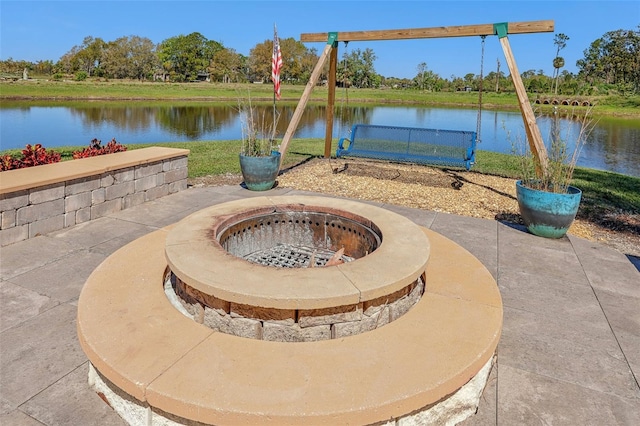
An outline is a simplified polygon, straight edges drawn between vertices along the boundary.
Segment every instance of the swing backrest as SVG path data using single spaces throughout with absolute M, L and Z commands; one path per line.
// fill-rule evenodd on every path
M 352 127 L 350 139 L 345 137 L 339 140 L 336 156 L 341 157 L 346 156 L 368 158 L 442 166 L 466 168 L 468 171 L 475 162 L 475 152 L 477 140 L 476 131 L 443 130 L 392 126 L 357 124 Z

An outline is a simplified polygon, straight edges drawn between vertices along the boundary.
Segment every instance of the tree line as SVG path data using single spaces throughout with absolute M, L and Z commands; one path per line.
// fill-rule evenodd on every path
M 265 82 L 270 80 L 273 40 L 266 40 L 253 46 L 248 56 L 241 54 L 217 41 L 209 40 L 198 32 L 169 38 L 156 45 L 146 37 L 134 36 L 122 37 L 109 42 L 89 36 L 79 45 L 73 47 L 55 63 L 50 60 L 32 62 L 9 59 L 0 61 L 0 72 L 6 75 L 20 75 L 24 72 L 58 79 L 71 78 L 81 80 L 91 77 L 114 79 L 154 80 L 184 82 L 203 80 L 222 83 Z M 578 74 L 574 74 L 562 69 L 566 63 L 560 54 L 570 40 L 569 35 L 555 34 L 553 47 L 555 54 L 550 56 L 554 71 L 552 76 L 546 76 L 542 70 L 527 70 L 520 74 L 529 93 L 553 93 L 567 95 L 590 95 L 615 92 L 621 94 L 640 93 L 640 26 L 635 30 L 619 30 L 608 32 L 593 42 L 584 52 L 584 58 L 577 61 Z M 337 84 L 344 87 L 371 88 L 386 87 L 435 91 L 480 90 L 502 92 L 514 91 L 511 80 L 500 68 L 505 68 L 498 59 L 494 69 L 482 77 L 473 73 L 444 78 L 429 69 L 426 62 L 417 63 L 415 78 L 386 77 L 376 73 L 374 64 L 377 57 L 372 49 L 344 51 L 337 70 Z M 292 38 L 280 39 L 283 62 L 281 77 L 283 84 L 306 84 L 318 59 L 318 51 Z M 323 78 L 327 79 L 328 67 Z

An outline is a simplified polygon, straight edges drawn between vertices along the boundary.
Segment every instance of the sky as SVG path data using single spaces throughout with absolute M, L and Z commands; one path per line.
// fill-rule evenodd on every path
M 520 73 L 529 70 L 541 70 L 550 77 L 553 72 L 552 60 L 555 56 L 554 34 L 562 33 L 570 37 L 560 54 L 565 60 L 565 70 L 577 74 L 576 61 L 583 58 L 591 43 L 608 32 L 618 30 L 637 30 L 640 23 L 640 0 L 606 1 L 524 1 L 395 1 L 391 0 L 341 1 L 242 1 L 139 1 L 133 0 L 113 1 L 16 1 L 0 0 L 0 58 L 31 61 L 48 60 L 57 61 L 74 46 L 80 46 L 86 36 L 112 41 L 125 36 L 138 35 L 159 43 L 168 38 L 197 32 L 247 56 L 256 44 L 273 39 L 273 26 L 277 25 L 279 37 L 299 40 L 302 33 L 404 29 L 549 20 L 555 21 L 554 33 L 509 34 L 509 42 Z M 363 42 L 340 43 L 338 47 L 339 57 L 356 49 L 372 49 L 376 56 L 375 71 L 386 77 L 415 78 L 420 63 L 427 63 L 427 68 L 443 78 L 480 73 L 481 37 L 449 38 Z M 484 60 L 484 74 L 497 70 L 500 61 L 500 71 L 509 74 L 503 52 L 497 37 L 486 37 Z M 322 51 L 326 43 L 305 43 L 307 47 Z

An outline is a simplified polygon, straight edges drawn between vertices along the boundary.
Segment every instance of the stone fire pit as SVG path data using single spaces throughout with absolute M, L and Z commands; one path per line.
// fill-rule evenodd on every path
M 382 425 L 455 424 L 474 414 L 491 369 L 502 326 L 502 304 L 495 280 L 478 260 L 457 244 L 388 210 L 358 202 L 320 197 L 287 196 L 251 198 L 217 205 L 198 212 L 169 227 L 151 233 L 121 248 L 97 267 L 84 286 L 78 302 L 78 340 L 90 361 L 89 384 L 129 424 L 171 425 L 176 424 L 249 424 L 256 425 L 343 424 Z

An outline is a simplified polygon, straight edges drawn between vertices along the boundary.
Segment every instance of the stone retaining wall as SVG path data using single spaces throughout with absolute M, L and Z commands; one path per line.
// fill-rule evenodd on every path
M 48 165 L 16 170 L 22 174 L 16 179 L 10 173 L 15 171 L 2 172 L 0 176 L 3 191 L 0 194 L 0 246 L 4 246 L 95 219 L 186 189 L 187 185 L 187 162 L 188 150 L 176 150 L 167 154 L 168 148 L 162 149 L 162 159 L 157 159 L 159 151 L 147 147 L 147 160 L 141 153 L 144 149 L 112 154 L 120 164 L 110 164 L 105 172 L 105 167 L 93 167 L 99 160 L 80 164 L 95 169 L 82 172 L 79 178 L 76 168 L 70 163 L 86 161 L 90 159 L 75 160 Z M 40 185 L 36 182 L 32 187 L 12 191 L 9 182 L 16 181 L 23 182 L 32 176 L 26 175 L 37 173 L 51 176 L 51 172 L 59 172 L 61 167 L 69 170 L 67 178 L 62 178 L 57 182 Z M 138 164 L 130 165 L 133 157 Z M 113 163 L 114 158 L 110 158 L 108 163 Z M 40 167 L 49 167 L 46 171 Z

